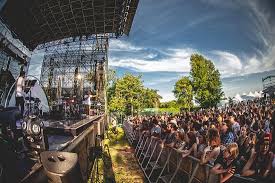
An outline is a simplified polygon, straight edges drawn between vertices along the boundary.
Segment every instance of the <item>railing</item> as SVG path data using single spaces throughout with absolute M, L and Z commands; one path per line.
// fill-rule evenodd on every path
M 149 183 L 150 182 L 159 182 L 160 180 L 163 182 L 185 182 L 212 183 L 219 182 L 219 176 L 214 174 L 210 173 L 210 169 L 213 167 L 209 164 L 201 165 L 200 160 L 192 156 L 189 156 L 185 158 L 182 158 L 182 154 L 175 149 L 169 147 L 163 146 L 159 139 L 155 137 L 151 137 L 144 134 L 137 136 L 138 132 L 130 131 L 134 129 L 130 126 L 133 125 L 126 120 L 123 125 L 125 132 L 127 138 L 130 137 L 131 144 L 134 140 L 137 144 L 135 150 L 135 154 L 139 164 L 145 175 Z M 239 175 L 234 175 L 230 182 L 237 183 L 249 183 L 256 182 L 254 179 L 242 177 Z M 136 139 L 133 140 L 132 137 L 135 133 Z
M 123 128 L 126 136 L 130 144 L 133 145 L 134 142 L 138 137 L 137 131 L 133 129 L 133 124 L 129 122 L 124 122 L 123 124 Z

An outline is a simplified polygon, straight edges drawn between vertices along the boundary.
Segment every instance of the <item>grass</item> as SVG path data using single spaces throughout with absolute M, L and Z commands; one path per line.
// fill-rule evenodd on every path
M 134 150 L 128 143 L 126 139 L 122 128 L 118 128 L 118 134 L 116 135 L 110 131 L 108 133 L 108 137 L 104 141 L 104 152 L 102 158 L 99 159 L 98 168 L 100 176 L 99 177 L 99 182 L 110 183 L 140 183 L 144 182 L 144 177 L 142 172 L 134 156 Z M 96 182 L 95 179 L 91 182 Z

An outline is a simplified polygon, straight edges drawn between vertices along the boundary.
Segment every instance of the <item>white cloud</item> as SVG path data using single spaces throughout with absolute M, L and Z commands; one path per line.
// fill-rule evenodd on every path
M 171 49 L 167 50 L 167 55 L 171 58 L 164 58 L 157 60 L 146 60 L 146 56 L 144 59 L 138 59 L 132 58 L 126 59 L 122 59 L 114 57 L 109 59 L 109 65 L 115 67 L 119 67 L 130 68 L 140 72 L 158 72 L 162 71 L 171 72 L 189 72 L 190 70 L 190 57 L 195 51 L 189 48 L 185 49 L 181 49 Z
M 245 56 L 241 59 L 240 57 L 235 54 L 229 52 L 216 50 L 215 51 L 211 51 L 210 54 L 212 54 L 214 59 L 212 59 L 215 65 L 219 70 L 223 78 L 224 77 L 229 77 L 254 73 L 256 73 L 273 70 L 275 69 L 275 45 L 268 49 L 268 51 L 263 56 L 257 57 L 256 54 L 251 56 Z
M 140 47 L 135 46 L 130 43 L 129 42 L 117 39 L 111 39 L 109 44 L 110 48 L 109 50 L 112 51 L 139 51 L 143 49 Z
M 147 86 L 160 85 L 174 81 L 177 81 L 180 77 L 181 76 L 177 76 L 175 77 L 167 77 L 155 78 L 151 81 L 147 82 L 145 80 L 144 84 Z
M 217 59 L 215 59 L 213 60 L 216 66 L 219 70 L 222 75 L 225 76 L 231 75 L 238 74 L 240 73 L 243 67 L 242 64 L 241 60 L 235 55 L 231 53 L 224 51 L 215 50 L 210 52 L 211 53 L 216 56 Z
M 142 72 L 162 72 L 160 71 L 169 72 L 190 72 L 190 56 L 194 53 L 199 53 L 195 49 L 189 48 L 180 48 L 174 49 L 158 50 L 158 52 L 164 54 L 166 58 L 159 58 L 153 49 L 150 53 L 150 49 L 135 46 L 128 42 L 124 41 L 116 40 L 113 45 L 112 51 L 125 51 L 125 55 L 126 54 L 132 51 L 136 51 L 136 54 L 130 54 L 128 58 L 123 57 L 123 58 L 114 56 L 109 58 L 109 65 L 113 67 L 121 67 L 131 69 L 135 71 Z M 239 75 L 243 75 L 247 74 L 267 71 L 275 69 L 275 46 L 271 46 L 267 51 L 260 56 L 257 56 L 257 54 L 250 56 L 243 56 L 242 58 L 237 55 L 230 52 L 221 50 L 217 50 L 209 51 L 210 55 L 210 59 L 214 62 L 215 66 L 219 69 L 222 77 L 231 77 Z
M 165 92 L 159 91 L 159 93 L 162 97 L 163 98 L 159 101 L 164 102 L 165 102 L 173 100 L 175 100 L 175 98 L 172 92 Z

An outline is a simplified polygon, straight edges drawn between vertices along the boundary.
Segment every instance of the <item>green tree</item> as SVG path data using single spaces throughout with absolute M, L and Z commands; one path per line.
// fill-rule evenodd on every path
M 152 89 L 148 88 L 144 88 L 143 93 L 143 107 L 146 108 L 158 108 L 160 103 L 160 99 L 162 98 L 157 92 L 157 90 Z
M 220 78 L 220 74 L 218 70 L 217 70 L 211 60 L 208 60 L 202 56 L 197 54 L 193 54 L 190 59 L 191 63 L 191 71 L 190 73 L 192 81 L 193 90 L 195 95 L 195 99 L 199 102 L 201 107 L 206 108 L 214 106 L 216 106 L 220 101 L 223 96 L 222 88 L 222 84 Z
M 167 108 L 174 107 L 172 108 L 179 107 L 176 101 L 177 100 L 171 100 L 173 101 L 163 102 L 160 104 L 160 108 Z
M 186 77 L 183 77 L 179 80 L 175 84 L 173 92 L 175 96 L 180 107 L 190 110 L 190 109 L 193 105 L 192 101 L 193 97 L 193 92 L 192 83 L 188 76 L 184 76 Z
M 126 74 L 121 78 L 116 80 L 112 87 L 110 87 L 108 91 L 109 99 L 109 110 L 114 111 L 120 109 L 118 110 L 124 111 L 128 114 L 133 114 L 134 110 L 139 110 L 139 109 L 142 105 L 141 100 L 143 88 L 143 85 L 141 80 L 141 76 L 135 76 L 130 74 Z M 115 102 L 119 101 L 119 106 L 115 106 Z M 126 108 L 122 110 L 121 104 L 122 105 Z
M 128 114 L 126 115 L 132 114 L 135 112 L 139 113 L 143 108 L 150 108 L 157 107 L 160 103 L 161 96 L 157 93 L 157 90 L 149 89 L 150 88 L 145 88 L 141 79 L 141 76 L 135 76 L 131 74 L 125 74 L 122 78 L 118 78 L 112 82 L 112 84 L 108 89 L 108 101 L 109 111 L 115 111 L 119 113 Z
M 114 96 L 114 98 L 113 96 L 109 102 L 109 109 L 110 111 L 119 112 L 117 113 L 122 114 L 126 109 L 126 105 L 125 107 L 126 101 L 124 98 L 118 96 Z
M 180 107 L 176 100 L 171 100 L 173 101 L 163 102 L 161 103 L 160 106 L 159 112 L 162 113 L 171 113 L 176 114 L 180 112 Z

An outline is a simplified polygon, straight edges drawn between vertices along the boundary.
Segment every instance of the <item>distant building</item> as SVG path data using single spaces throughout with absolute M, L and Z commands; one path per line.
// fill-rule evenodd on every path
M 270 75 L 272 76 L 268 76 L 262 79 L 263 87 L 263 91 L 265 99 L 266 98 L 270 98 L 274 103 L 275 101 L 275 75 Z

